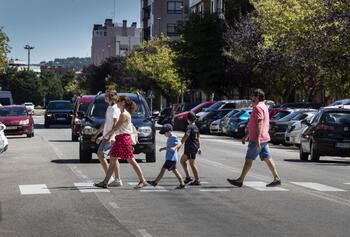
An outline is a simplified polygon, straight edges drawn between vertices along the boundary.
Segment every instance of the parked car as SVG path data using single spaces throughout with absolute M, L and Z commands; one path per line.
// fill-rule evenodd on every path
M 285 134 L 287 130 L 288 126 L 296 121 L 300 121 L 307 118 L 310 112 L 312 114 L 316 113 L 316 110 L 295 110 L 295 111 L 284 117 L 278 120 L 276 120 L 270 121 L 270 127 L 269 132 L 271 140 L 270 142 L 275 145 L 283 144 L 284 145 L 289 145 L 291 144 L 285 142 Z
M 235 114 L 235 116 L 231 118 L 229 122 L 227 127 L 227 131 L 228 135 L 234 137 L 238 137 L 238 130 L 241 123 L 241 122 L 249 120 L 252 112 L 252 109 L 248 108 L 249 109 L 241 109 L 241 111 L 239 113 Z
M 350 157 L 350 106 L 347 108 L 323 108 L 316 114 L 310 123 L 305 120 L 302 121 L 308 126 L 303 133 L 301 137 L 300 156 L 300 160 L 308 160 L 310 154 L 311 161 L 319 161 L 320 156 L 333 156 Z
M 72 104 L 70 101 L 64 100 L 53 100 L 55 101 L 50 101 L 47 107 L 47 109 L 44 116 L 45 120 L 44 124 L 45 128 L 49 128 L 51 124 L 70 124 L 73 116 L 72 108 Z
M 334 102 L 329 105 L 330 106 L 339 106 L 346 105 L 350 105 L 350 99 L 342 99 L 344 100 L 339 100 Z
M 25 102 L 24 104 L 26 108 L 29 113 L 34 113 L 34 104 L 31 102 Z
M 276 114 L 272 117 L 270 117 L 270 121 L 277 121 L 287 116 L 293 112 L 295 111 L 292 109 L 282 109 L 280 110 L 279 110 L 277 114 Z
M 220 119 L 233 110 L 231 109 L 223 109 L 219 110 L 215 110 L 210 112 L 204 116 L 200 118 L 196 121 L 196 124 L 198 128 L 201 133 L 209 133 L 211 123 L 215 121 L 216 120 Z
M 23 105 L 11 105 L 7 106 L 4 106 L 0 107 L 0 122 L 2 122 L 6 127 L 5 131 L 5 135 L 27 135 L 27 137 L 33 137 L 34 135 L 34 122 L 32 116 L 28 114 L 28 112 L 25 106 Z
M 308 122 L 310 122 L 313 117 L 316 113 L 318 111 L 314 111 L 312 112 L 307 112 L 307 117 L 306 117 L 302 120 L 297 121 L 293 122 L 293 121 L 288 124 L 288 127 L 285 133 L 285 143 L 288 144 L 295 145 L 299 147 L 300 145 L 300 141 L 302 132 L 304 131 L 307 126 L 301 121 L 305 120 Z
M 212 134 L 222 134 L 222 131 L 220 127 L 220 123 L 222 119 L 223 118 L 216 120 L 211 123 L 210 125 L 210 129 L 209 133 Z
M 161 125 L 163 125 L 167 123 L 172 123 L 173 117 L 173 112 L 171 107 L 165 107 L 167 108 L 163 108 L 160 112 L 157 123 Z
M 11 91 L 0 91 L 0 104 L 4 106 L 7 105 L 12 105 L 13 103 L 13 99 Z
M 86 114 L 88 108 L 91 102 L 94 100 L 95 96 L 91 95 L 85 95 L 77 98 L 74 104 L 73 109 L 73 115 L 71 121 L 71 140 L 74 141 L 78 141 L 80 134 L 82 126 L 81 125 L 81 120 Z
M 233 110 L 223 117 L 220 121 L 220 129 L 224 135 L 228 135 L 228 129 L 227 131 L 228 124 L 231 118 L 235 116 L 235 115 L 242 110 L 239 109 L 235 109 Z
M 320 103 L 306 102 L 296 102 L 294 103 L 284 103 L 275 105 L 271 107 L 270 106 L 269 112 L 270 118 L 273 118 L 276 114 L 282 110 L 291 109 L 317 109 L 317 110 L 321 108 L 321 104 Z
M 247 107 L 251 106 L 252 102 L 251 100 L 222 100 L 213 104 L 209 107 L 205 109 L 199 113 L 196 114 L 197 118 L 200 119 L 202 118 L 210 112 L 212 111 L 224 109 L 231 109 L 231 110 L 240 108 Z
M 156 162 L 155 134 L 156 130 L 154 120 L 151 115 L 150 110 L 146 101 L 140 94 L 126 93 L 118 93 L 119 96 L 127 96 L 137 104 L 137 111 L 132 114 L 132 122 L 138 131 L 138 143 L 134 147 L 134 154 L 146 153 L 146 162 Z M 95 134 L 98 129 L 105 120 L 105 115 L 108 105 L 105 101 L 105 94 L 101 94 L 96 96 L 94 100 L 89 107 L 85 117 L 82 121 L 82 129 L 79 141 L 79 158 L 82 163 L 90 162 L 92 158 L 92 153 L 96 153 L 99 145 L 91 141 L 91 137 Z
M 174 129 L 182 131 L 186 129 L 187 123 L 187 118 L 189 111 L 187 111 L 178 114 L 174 116 L 174 122 L 173 120 Z M 196 114 L 209 107 L 215 103 L 214 101 L 208 101 L 200 104 L 190 110 L 191 111 Z

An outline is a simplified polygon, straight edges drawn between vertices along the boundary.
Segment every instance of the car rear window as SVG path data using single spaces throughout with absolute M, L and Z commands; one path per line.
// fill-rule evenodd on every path
M 27 116 L 27 109 L 24 107 L 13 107 L 11 108 L 0 108 L 0 116 L 3 117 L 12 117 L 23 116 Z
M 289 111 L 281 111 L 277 113 L 272 119 L 275 120 L 279 120 L 288 115 L 292 112 Z
M 86 112 L 89 106 L 89 103 L 83 103 L 79 105 L 79 107 L 78 111 L 81 112 Z
M 350 124 L 350 111 L 348 112 L 326 112 L 323 117 L 322 121 L 328 124 L 340 124 L 338 125 L 345 124 Z

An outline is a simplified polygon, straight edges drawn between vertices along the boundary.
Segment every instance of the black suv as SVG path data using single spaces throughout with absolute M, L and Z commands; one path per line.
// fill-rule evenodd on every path
M 127 96 L 137 104 L 137 112 L 132 114 L 132 122 L 138 131 L 138 143 L 134 147 L 134 154 L 146 153 L 146 162 L 156 162 L 155 137 L 155 132 L 156 132 L 154 119 L 152 117 L 147 103 L 141 95 L 130 93 L 118 93 L 119 96 Z M 82 121 L 82 130 L 79 143 L 79 157 L 81 163 L 86 163 L 91 161 L 92 157 L 92 153 L 96 153 L 99 145 L 91 141 L 91 137 L 95 134 L 97 130 L 105 120 L 105 115 L 108 105 L 105 101 L 105 94 L 98 94 L 90 105 L 86 114 Z
M 49 128 L 51 124 L 70 124 L 73 115 L 72 112 L 72 104 L 70 101 L 64 100 L 55 100 L 49 102 L 47 109 L 44 116 L 45 120 L 44 124 L 45 128 Z
M 301 137 L 300 156 L 300 160 L 308 160 L 309 153 L 312 161 L 318 161 L 321 156 L 335 156 L 350 157 L 350 109 L 340 108 L 326 108 L 328 107 L 322 109 L 315 115 L 310 123 L 304 120 L 301 122 L 309 126 L 303 132 Z

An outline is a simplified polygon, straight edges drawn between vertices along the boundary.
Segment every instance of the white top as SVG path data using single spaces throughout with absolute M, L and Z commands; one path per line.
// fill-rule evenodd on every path
M 133 132 L 132 123 L 127 121 L 127 122 L 122 123 L 118 129 L 117 128 L 116 135 L 127 134 L 132 134 Z
M 103 136 L 104 136 L 109 132 L 112 130 L 113 126 L 113 119 L 119 119 L 121 112 L 117 105 L 115 104 L 112 106 L 108 106 L 107 110 L 106 111 L 105 122 L 103 132 Z M 114 136 L 110 137 L 113 139 L 114 139 Z

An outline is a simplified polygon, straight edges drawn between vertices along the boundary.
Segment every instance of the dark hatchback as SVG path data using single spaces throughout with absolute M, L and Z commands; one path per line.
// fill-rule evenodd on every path
M 72 119 L 73 114 L 72 113 L 72 104 L 70 101 L 64 100 L 56 100 L 54 101 L 50 101 L 47 107 L 47 109 L 44 116 L 45 120 L 44 124 L 45 128 L 49 128 L 51 124 L 70 124 Z
M 323 108 L 316 114 L 310 123 L 304 121 L 302 122 L 308 126 L 304 131 L 301 137 L 300 156 L 300 160 L 308 160 L 309 154 L 312 161 L 318 161 L 321 156 L 333 156 L 350 157 L 350 109 L 338 108 Z
M 219 119 L 221 119 L 230 112 L 233 110 L 231 109 L 220 109 L 222 110 L 217 110 L 211 111 L 202 117 L 197 120 L 196 123 L 197 127 L 199 128 L 200 132 L 205 133 L 209 133 L 210 129 L 210 124 L 215 121 Z
M 132 114 L 132 122 L 138 131 L 138 143 L 134 147 L 134 154 L 138 154 L 142 153 L 146 154 L 146 162 L 156 162 L 155 137 L 155 132 L 156 132 L 154 119 L 152 117 L 147 103 L 141 95 L 129 93 L 119 93 L 118 96 L 127 96 L 137 104 L 137 112 Z M 105 115 L 108 105 L 105 101 L 105 94 L 101 94 L 96 96 L 93 102 L 91 103 L 85 116 L 82 120 L 82 126 L 83 126 L 79 141 L 79 154 L 80 162 L 85 163 L 90 162 L 92 158 L 92 153 L 96 153 L 99 145 L 91 141 L 91 137 L 95 134 L 98 129 L 105 121 Z

